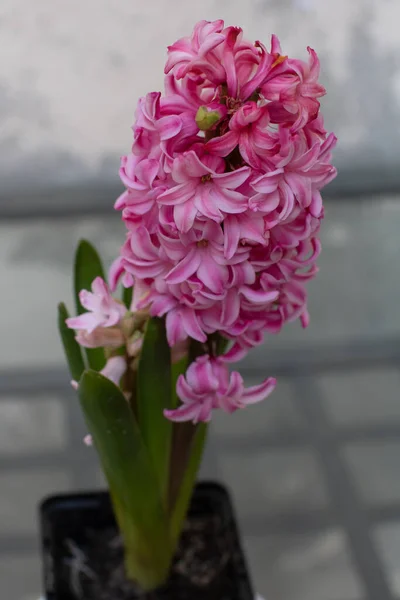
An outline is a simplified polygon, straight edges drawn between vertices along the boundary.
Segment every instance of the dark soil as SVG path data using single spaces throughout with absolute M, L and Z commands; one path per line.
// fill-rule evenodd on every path
M 184 528 L 169 579 L 165 586 L 151 593 L 144 594 L 130 581 L 125 578 L 123 562 L 123 546 L 113 519 L 107 495 L 102 494 L 102 502 L 96 518 L 93 507 L 90 511 L 86 508 L 80 516 L 85 520 L 79 523 L 79 510 L 70 508 L 61 521 L 59 511 L 56 519 L 46 518 L 42 507 L 43 540 L 47 566 L 44 571 L 48 600 L 252 600 L 253 596 L 244 562 L 228 497 L 218 486 L 212 486 L 214 493 L 213 499 L 206 495 L 204 486 L 197 489 L 189 516 Z M 59 523 L 60 531 L 55 533 L 55 522 Z

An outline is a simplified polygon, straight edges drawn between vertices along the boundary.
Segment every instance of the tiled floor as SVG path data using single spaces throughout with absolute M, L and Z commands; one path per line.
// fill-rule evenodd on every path
M 400 412 L 399 394 L 400 321 L 398 317 L 400 236 L 400 201 L 392 198 L 374 198 L 368 201 L 328 202 L 320 277 L 310 288 L 311 327 L 306 333 L 293 326 L 245 360 L 242 369 L 249 383 L 268 374 L 279 376 L 277 392 L 265 403 L 229 418 L 217 414 L 203 468 L 203 476 L 222 478 L 232 490 L 256 587 L 271 600 L 392 600 L 400 597 Z M 0 279 L 8 284 L 2 288 L 2 303 L 8 308 L 0 315 L 0 531 L 0 591 L 5 600 L 33 600 L 41 585 L 35 513 L 38 501 L 48 493 L 102 486 L 93 450 L 81 445 L 85 429 L 65 371 L 55 328 L 55 304 L 60 299 L 70 300 L 70 267 L 75 241 L 84 235 L 100 246 L 109 262 L 116 253 L 121 239 L 121 225 L 111 218 L 8 222 L 0 225 Z

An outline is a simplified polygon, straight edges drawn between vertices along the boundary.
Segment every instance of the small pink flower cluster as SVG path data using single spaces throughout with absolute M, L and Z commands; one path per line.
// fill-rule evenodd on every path
M 169 48 L 166 66 L 165 95 L 154 92 L 140 99 L 137 109 L 132 153 L 122 158 L 120 176 L 127 189 L 116 202 L 128 230 L 127 239 L 112 270 L 112 286 L 122 277 L 125 287 L 134 284 L 141 294 L 138 306 L 148 308 L 152 316 L 166 316 L 167 336 L 171 346 L 189 337 L 204 343 L 209 335 L 217 331 L 235 342 L 223 360 L 238 360 L 252 347 L 261 343 L 266 332 L 277 333 L 284 323 L 300 318 L 303 327 L 308 324 L 305 283 L 316 275 L 316 263 L 320 250 L 318 233 L 323 212 L 320 190 L 335 177 L 336 171 L 331 162 L 331 151 L 336 142 L 335 136 L 326 132 L 319 111 L 319 99 L 326 91 L 318 82 L 319 62 L 316 53 L 309 48 L 309 62 L 283 57 L 277 37 L 273 36 L 269 52 L 259 41 L 253 44 L 244 39 L 240 27 L 227 27 L 219 20 L 213 22 L 199 21 L 190 37 L 180 39 Z
M 68 327 L 77 331 L 76 340 L 82 347 L 91 348 L 106 347 L 109 351 L 116 350 L 126 344 L 128 353 L 134 357 L 135 352 L 130 350 L 131 344 L 127 343 L 123 330 L 123 323 L 127 313 L 126 307 L 112 297 L 108 286 L 101 277 L 96 277 L 92 283 L 92 291 L 81 290 L 79 297 L 81 305 L 88 311 L 78 316 L 69 318 L 65 321 Z M 127 368 L 126 359 L 122 356 L 116 355 L 109 358 L 101 373 L 118 385 Z M 71 383 L 74 389 L 78 389 L 78 382 L 74 380 Z M 137 348 L 136 353 L 141 349 Z
M 118 302 L 111 296 L 110 291 L 107 285 L 101 277 L 97 277 L 92 283 L 92 291 L 82 290 L 79 294 L 80 305 L 88 311 L 78 316 L 69 318 L 65 321 L 68 327 L 77 331 L 76 339 L 79 344 L 84 347 L 91 348 L 106 346 L 112 348 L 118 348 L 123 345 L 125 341 L 121 330 L 119 326 L 126 313 L 126 308 L 123 304 Z
M 185 377 L 180 375 L 177 382 L 177 394 L 183 404 L 176 409 L 164 411 L 165 416 L 171 420 L 178 422 L 191 420 L 195 423 L 201 421 L 206 422 L 210 420 L 213 409 L 221 409 L 228 413 L 232 413 L 249 405 L 257 403 L 265 399 L 275 388 L 276 382 L 275 378 L 268 378 L 263 383 L 245 389 L 241 375 L 236 371 L 229 373 L 227 366 L 221 357 L 211 357 L 205 355 L 200 357 L 189 366 Z

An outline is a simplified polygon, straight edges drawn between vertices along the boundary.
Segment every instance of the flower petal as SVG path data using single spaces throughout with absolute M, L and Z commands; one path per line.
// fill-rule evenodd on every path
M 191 421 L 195 422 L 199 411 L 198 403 L 192 403 L 190 404 L 184 404 L 176 409 L 171 410 L 165 409 L 163 413 L 165 417 L 171 421 L 176 422 L 182 422 Z
M 269 172 L 264 175 L 260 176 L 252 181 L 251 185 L 255 191 L 265 194 L 273 193 L 276 190 L 283 175 L 284 171 L 282 168 Z
M 228 215 L 224 221 L 224 254 L 225 258 L 229 259 L 233 257 L 237 249 L 240 239 L 241 232 L 241 228 L 238 219 L 238 215 Z
M 228 278 L 228 270 L 226 266 L 217 264 L 213 259 L 209 251 L 206 251 L 201 254 L 201 261 L 197 271 L 197 275 L 200 281 L 212 291 L 217 294 L 223 294 Z
M 167 338 L 169 346 L 172 347 L 181 341 L 185 340 L 188 336 L 183 324 L 181 316 L 179 309 L 175 308 L 167 312 L 166 317 L 166 326 Z
M 186 373 L 186 379 L 188 384 L 198 396 L 206 394 L 217 390 L 219 385 L 219 381 L 213 370 L 211 362 L 208 355 L 204 355 L 197 358 L 195 362 L 191 364 Z
M 272 393 L 276 386 L 277 382 L 275 378 L 270 377 L 260 384 L 255 386 L 252 386 L 244 390 L 242 397 L 243 402 L 247 405 L 248 404 L 254 404 L 259 402 L 263 400 Z
M 194 194 L 195 188 L 190 182 L 185 182 L 175 186 L 171 188 L 159 195 L 157 199 L 159 203 L 166 205 L 173 205 L 180 204 L 186 202 L 192 198 Z
M 201 262 L 201 252 L 198 251 L 198 249 L 192 248 L 180 262 L 169 272 L 165 278 L 165 281 L 170 284 L 176 284 L 181 283 L 187 280 L 192 275 L 196 272 Z
M 213 186 L 209 184 L 205 184 L 197 187 L 197 191 L 194 202 L 196 207 L 200 213 L 206 217 L 215 221 L 220 222 L 223 218 L 223 216 L 211 195 L 211 191 Z
M 210 189 L 210 195 L 220 210 L 221 210 L 229 214 L 236 213 L 240 213 L 245 211 L 248 207 L 248 198 L 244 195 L 236 191 L 215 186 Z
M 260 304 L 269 303 L 275 301 L 279 296 L 279 291 L 266 291 L 262 289 L 255 290 L 247 286 L 241 286 L 240 291 L 247 300 L 251 302 L 256 304 Z
M 207 338 L 200 326 L 198 319 L 194 310 L 189 308 L 181 309 L 181 319 L 184 329 L 188 336 L 193 338 L 201 342 L 206 342 Z
M 182 123 L 181 119 L 177 116 L 170 115 L 170 116 L 161 117 L 157 122 L 157 128 L 159 132 L 161 141 L 169 139 L 177 135 L 180 131 L 182 127 Z
M 210 154 L 214 154 L 218 156 L 225 157 L 232 152 L 237 145 L 238 144 L 240 135 L 239 132 L 230 131 L 222 136 L 213 138 L 206 143 L 205 148 Z
M 178 230 L 185 233 L 189 231 L 193 225 L 195 219 L 198 213 L 198 211 L 194 203 L 190 200 L 182 204 L 175 205 L 174 210 L 174 220 Z
M 187 382 L 184 375 L 180 375 L 177 380 L 176 389 L 177 394 L 180 400 L 184 403 L 198 402 L 201 399 L 201 395 L 193 389 L 191 385 Z M 187 372 L 186 375 L 187 378 Z
M 236 371 L 230 372 L 229 386 L 225 394 L 233 399 L 237 398 L 241 398 L 244 392 L 244 382 L 242 376 Z
M 249 177 L 251 173 L 251 169 L 248 167 L 242 167 L 231 172 L 216 174 L 213 175 L 213 179 L 219 186 L 233 190 L 243 184 Z
M 116 356 L 108 359 L 108 360 L 104 368 L 99 372 L 104 376 L 111 380 L 114 384 L 118 386 L 121 378 L 126 371 L 127 365 L 124 357 L 120 356 Z
M 90 312 L 86 312 L 79 316 L 66 319 L 66 324 L 68 328 L 76 330 L 85 330 L 89 333 L 93 332 L 98 325 L 99 324 L 98 319 L 96 315 Z
M 312 188 L 311 179 L 308 177 L 293 173 L 288 173 L 285 177 L 287 183 L 291 189 L 300 205 L 304 208 L 308 207 L 311 203 L 312 197 Z

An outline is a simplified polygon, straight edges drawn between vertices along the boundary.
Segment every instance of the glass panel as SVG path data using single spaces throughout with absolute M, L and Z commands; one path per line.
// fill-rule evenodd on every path
M 1 535 L 8 534 L 8 535 L 29 534 L 37 535 L 37 508 L 40 501 L 50 494 L 69 491 L 70 484 L 68 475 L 55 469 L 31 469 L 22 471 L 15 471 L 10 473 L 0 472 L 0 486 L 1 492 L 0 497 Z
M 279 432 L 282 436 L 282 440 L 284 443 L 285 434 L 303 429 L 304 423 L 301 415 L 298 411 L 295 404 L 295 390 L 290 381 L 280 378 L 274 392 L 266 401 L 229 415 L 220 411 L 215 411 L 212 420 L 212 428 L 215 433 L 223 438 L 236 436 L 240 445 L 240 439 L 248 438 L 253 434 L 257 435 L 257 439 L 270 434 Z M 261 382 L 266 375 L 260 372 L 259 376 L 245 377 L 245 385 L 250 386 Z
M 323 480 L 314 456 L 311 451 L 304 450 L 264 451 L 260 448 L 256 453 L 242 453 L 239 443 L 237 453 L 224 454 L 223 447 L 218 455 L 217 461 L 223 479 L 233 491 L 234 500 L 242 517 L 259 515 L 261 517 L 266 514 L 277 512 L 293 512 L 328 507 L 328 501 Z
M 398 422 L 400 431 L 400 404 L 399 400 L 400 378 L 400 373 L 397 369 L 389 368 L 369 368 L 353 370 L 349 372 L 338 372 L 321 376 L 316 381 L 323 395 L 325 405 L 334 422 L 341 425 L 368 425 Z
M 5 600 L 37 600 L 42 587 L 41 576 L 41 564 L 38 556 L 24 555 L 19 557 L 15 556 L 10 557 L 0 554 L 0 575 L 2 598 Z
M 394 595 L 400 596 L 400 522 L 392 522 L 394 523 L 383 524 L 376 527 L 374 534 L 375 539 L 380 552 L 383 563 Z
M 343 451 L 344 457 L 349 466 L 356 485 L 364 501 L 371 505 L 378 505 L 382 503 L 390 503 L 400 501 L 400 441 L 398 442 L 388 442 L 365 444 L 360 444 L 348 445 Z
M 30 452 L 50 452 L 64 449 L 67 442 L 66 421 L 62 402 L 55 397 L 26 398 L 19 397 L 0 398 L 0 455 L 27 455 L 28 461 Z
M 344 533 L 338 529 L 318 533 L 293 536 L 279 536 L 266 534 L 264 538 L 258 537 L 250 537 L 245 539 L 245 545 L 248 552 L 251 568 L 257 588 L 268 598 L 276 600 L 357 600 L 362 598 L 362 590 L 360 581 L 351 563 Z

